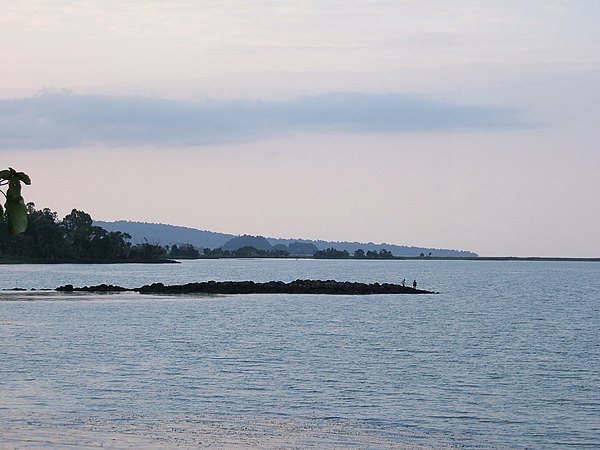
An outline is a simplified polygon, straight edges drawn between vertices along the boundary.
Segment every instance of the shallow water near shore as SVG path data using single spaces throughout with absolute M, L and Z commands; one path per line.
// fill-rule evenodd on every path
M 101 446 L 118 448 L 223 446 L 293 448 L 393 448 L 401 446 L 492 448 L 597 448 L 600 444 L 600 262 L 457 261 L 335 261 L 291 260 L 202 260 L 173 265 L 21 265 L 0 267 L 0 288 L 50 289 L 65 284 L 80 286 L 107 283 L 131 288 L 154 282 L 173 284 L 212 280 L 291 281 L 297 279 L 329 279 L 366 282 L 418 281 L 420 287 L 441 292 L 436 295 L 323 296 L 319 295 L 166 296 L 133 294 L 63 294 L 50 291 L 0 292 L 0 447 L 56 448 Z

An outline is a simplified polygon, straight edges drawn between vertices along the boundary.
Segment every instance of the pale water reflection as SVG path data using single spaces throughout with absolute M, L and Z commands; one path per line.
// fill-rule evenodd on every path
M 421 286 L 442 292 L 438 295 L 346 296 L 290 295 L 261 295 L 194 297 L 156 297 L 128 293 L 111 295 L 61 294 L 50 291 L 0 293 L 0 320 L 0 446 L 16 447 L 107 446 L 193 447 L 210 443 L 231 446 L 391 448 L 400 445 L 451 446 L 485 448 L 596 448 L 600 440 L 600 348 L 596 337 L 600 324 L 598 263 L 516 263 L 512 262 L 227 260 L 189 262 L 181 265 L 81 266 L 11 266 L 0 274 L 0 286 L 45 288 L 68 283 L 79 285 L 106 283 L 136 286 L 155 281 L 175 283 L 213 279 L 293 280 L 297 278 L 348 279 L 367 282 L 417 278 Z

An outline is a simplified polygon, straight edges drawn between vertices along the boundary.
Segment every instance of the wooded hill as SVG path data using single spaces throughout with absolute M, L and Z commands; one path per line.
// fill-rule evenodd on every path
M 108 231 L 94 224 L 91 216 L 83 211 L 74 209 L 60 221 L 57 213 L 47 208 L 38 211 L 33 203 L 27 203 L 28 224 L 25 231 L 17 236 L 9 236 L 6 224 L 6 213 L 0 217 L 0 261 L 7 262 L 104 262 L 135 261 L 160 261 L 167 257 L 167 249 L 147 242 L 131 244 L 129 234 L 118 231 Z
M 469 251 L 448 249 L 428 248 L 382 243 L 368 243 L 285 238 L 277 238 L 257 236 L 249 236 L 253 238 L 259 238 L 267 243 L 267 248 L 262 242 L 259 246 L 258 240 L 239 242 L 234 246 L 228 245 L 227 249 L 232 249 L 250 246 L 263 250 L 281 250 L 288 251 L 290 255 L 311 255 L 318 250 L 326 250 L 331 248 L 352 254 L 361 248 L 364 252 L 379 252 L 383 250 L 391 252 L 393 256 L 416 257 L 422 255 L 440 257 L 478 257 L 476 253 Z M 148 242 L 163 245 L 168 245 L 188 243 L 201 250 L 205 248 L 213 249 L 221 248 L 233 239 L 240 240 L 248 235 L 235 235 L 172 225 L 127 221 L 120 221 L 110 222 L 98 221 L 94 223 L 109 231 L 118 231 L 129 234 L 133 243 Z

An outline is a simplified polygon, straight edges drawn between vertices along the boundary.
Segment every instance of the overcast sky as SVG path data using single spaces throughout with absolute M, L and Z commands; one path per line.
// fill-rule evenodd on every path
M 101 220 L 123 219 L 167 223 L 236 234 L 246 233 L 277 237 L 380 242 L 471 250 L 483 255 L 600 256 L 600 2 L 593 0 L 468 0 L 240 1 L 12 1 L 0 0 L 0 164 L 30 173 L 34 183 L 23 190 L 26 199 L 66 215 L 74 206 Z

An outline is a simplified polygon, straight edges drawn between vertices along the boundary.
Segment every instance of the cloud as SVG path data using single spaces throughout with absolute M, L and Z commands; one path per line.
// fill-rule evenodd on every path
M 195 146 L 232 142 L 243 142 L 300 131 L 312 132 L 389 133 L 451 129 L 508 129 L 528 126 L 518 116 L 518 110 L 508 108 L 451 104 L 411 95 L 393 94 L 339 93 L 300 97 L 284 101 L 241 100 L 192 102 L 133 96 L 93 96 L 62 93 L 45 93 L 29 98 L 0 100 L 0 149 L 32 149 L 82 147 L 97 145 L 139 146 L 148 145 Z

